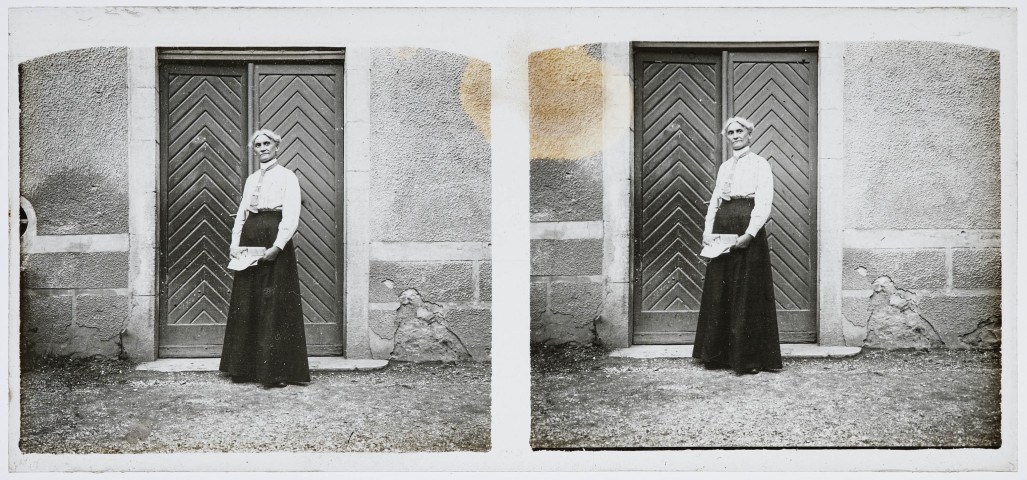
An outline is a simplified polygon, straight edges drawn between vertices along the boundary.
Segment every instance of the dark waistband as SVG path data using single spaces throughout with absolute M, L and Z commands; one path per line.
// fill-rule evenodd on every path
M 266 213 L 279 213 L 283 212 L 279 209 L 259 209 L 255 212 L 250 212 L 251 215 L 255 214 Z
M 754 203 L 756 198 L 750 197 L 731 197 L 726 200 L 722 200 L 722 203 L 735 202 Z

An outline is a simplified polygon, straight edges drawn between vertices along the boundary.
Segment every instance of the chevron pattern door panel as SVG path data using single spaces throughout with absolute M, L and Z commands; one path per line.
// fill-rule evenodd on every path
M 718 133 L 721 114 L 719 55 L 689 55 L 652 61 L 641 60 L 639 145 L 640 160 L 636 166 L 636 267 L 637 278 L 634 335 L 635 343 L 656 343 L 689 341 L 688 331 L 694 334 L 705 266 L 699 256 L 706 205 L 713 188 L 721 141 Z
M 816 53 L 735 53 L 730 54 L 730 98 L 729 109 L 753 121 L 758 127 L 751 147 L 770 162 L 775 176 L 775 196 L 772 213 L 767 225 L 775 283 L 779 328 L 783 342 L 813 342 L 816 335 L 816 290 L 815 247 L 816 243 L 815 200 L 816 89 Z
M 279 156 L 281 163 L 298 174 L 303 196 L 299 227 L 293 241 L 297 249 L 308 353 L 312 355 L 331 355 L 343 353 L 342 293 L 342 67 L 338 65 L 296 65 L 241 62 L 217 65 L 197 63 L 161 65 L 161 125 L 162 179 L 161 318 L 159 336 L 159 356 L 220 356 L 233 276 L 226 267 L 232 227 L 246 177 L 258 167 L 248 147 L 248 134 L 258 128 L 270 128 L 284 136 Z
M 278 157 L 282 164 L 297 174 L 304 199 L 300 225 L 294 238 L 298 259 L 301 290 L 308 347 L 324 354 L 337 354 L 342 352 L 341 324 L 342 272 L 341 260 L 343 196 L 341 163 L 342 155 L 342 107 L 341 103 L 342 69 L 336 66 L 309 65 L 257 65 L 255 75 L 257 103 L 255 123 L 261 128 L 270 128 L 284 138 Z
M 162 254 L 164 275 L 162 290 L 163 319 L 159 333 L 161 356 L 191 351 L 221 350 L 233 276 L 226 268 L 234 215 L 247 173 L 247 147 L 246 68 L 201 68 L 165 65 L 162 77 L 162 107 L 164 175 L 162 183 L 164 218 Z
M 636 53 L 636 129 L 633 342 L 637 344 L 687 344 L 693 342 L 707 263 L 698 255 L 708 202 L 714 186 L 717 169 L 729 153 L 720 131 L 724 119 L 734 114 L 745 116 L 756 122 L 753 150 L 769 160 L 776 178 L 774 210 L 767 228 L 770 238 L 782 342 L 815 342 L 815 190 L 815 53 L 739 52 L 718 51 L 692 52 L 640 51 Z

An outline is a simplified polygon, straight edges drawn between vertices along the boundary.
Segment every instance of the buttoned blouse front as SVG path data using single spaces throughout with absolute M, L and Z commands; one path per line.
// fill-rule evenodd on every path
M 273 160 L 250 175 L 245 182 L 242 198 L 235 220 L 232 233 L 232 247 L 238 247 L 245 220 L 251 212 L 251 202 L 256 194 L 256 210 L 279 210 L 283 213 L 279 226 L 279 230 L 273 245 L 282 250 L 294 234 L 298 226 L 299 217 L 301 206 L 301 195 L 297 177 L 291 170 L 277 164 L 277 160 Z M 265 173 L 258 195 L 257 186 L 262 169 Z
M 720 166 L 717 176 L 715 188 L 711 197 L 705 221 L 704 234 L 712 234 L 714 219 L 722 201 L 731 198 L 754 198 L 754 207 L 750 215 L 750 221 L 745 233 L 754 237 L 765 224 L 771 211 L 774 193 L 773 173 L 767 160 L 745 148 L 734 155 Z

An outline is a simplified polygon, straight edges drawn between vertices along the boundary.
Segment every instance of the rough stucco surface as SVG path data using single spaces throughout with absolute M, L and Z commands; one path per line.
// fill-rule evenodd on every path
M 127 69 L 127 48 L 92 48 L 62 52 L 26 61 L 19 66 L 20 98 L 21 195 L 30 201 L 36 213 L 38 235 L 124 233 L 128 231 L 127 161 L 129 144 L 128 127 L 129 115 Z
M 558 240 L 540 239 L 531 240 L 531 275 L 602 275 L 603 239 Z
M 870 297 L 843 297 L 842 302 L 842 313 L 844 322 L 842 323 L 843 337 L 844 344 L 848 346 L 861 346 L 866 338 L 868 321 L 871 315 L 870 301 Z
M 77 253 L 67 252 L 23 255 L 22 264 L 22 288 L 49 289 L 102 288 L 124 288 L 128 286 L 128 252 Z
M 530 285 L 530 333 L 531 343 L 539 343 L 545 340 L 545 316 L 548 306 L 548 284 L 543 282 L 532 282 Z
M 395 302 L 406 289 L 416 289 L 426 302 L 453 301 L 470 301 L 473 297 L 472 267 L 470 262 L 448 262 L 444 263 L 434 262 L 423 263 L 415 262 L 396 262 L 372 261 L 370 267 L 370 302 Z
M 491 343 L 491 309 L 453 309 L 447 311 L 445 315 L 448 328 L 458 337 L 474 360 L 478 361 L 490 359 Z
M 383 339 L 388 340 L 393 340 L 397 324 L 397 319 L 396 310 L 370 310 L 368 319 L 369 327 L 374 334 Z
M 68 295 L 57 296 L 41 295 L 21 295 L 21 333 L 25 338 L 27 345 L 23 344 L 23 348 L 28 348 L 39 354 L 68 354 L 69 330 L 72 324 L 72 296 Z
M 842 300 L 842 313 L 845 320 L 850 324 L 861 327 L 866 327 L 870 314 L 870 305 L 868 297 L 844 297 Z
M 604 284 L 595 282 L 555 282 L 550 285 L 551 292 L 549 313 L 546 317 L 544 339 L 544 343 L 557 344 L 573 343 L 580 344 L 593 344 L 596 340 L 596 328 L 595 324 L 603 298 Z
M 466 56 L 428 49 L 418 49 L 411 55 L 399 55 L 393 49 L 377 48 L 371 52 L 371 146 L 370 186 L 371 190 L 371 237 L 377 241 L 490 241 L 491 204 L 490 173 L 491 151 L 485 134 L 475 126 L 469 112 L 477 112 L 485 101 L 461 102 L 461 84 L 469 64 Z
M 974 330 L 959 337 L 962 342 L 970 348 L 981 349 L 993 349 L 1000 348 L 1001 344 L 1001 317 L 995 316 L 980 322 Z
M 528 60 L 530 116 L 530 221 L 535 222 L 603 221 L 604 130 L 627 132 L 631 127 L 631 100 L 633 94 L 629 79 L 619 68 L 606 63 L 602 44 L 587 44 L 537 51 L 530 54 Z M 572 343 L 589 344 L 627 336 L 628 325 L 599 317 L 605 297 L 622 298 L 610 292 L 619 290 L 603 281 L 593 282 L 587 278 L 570 279 L 561 277 L 599 276 L 603 274 L 604 239 L 535 239 L 531 241 L 531 342 L 536 343 Z M 614 312 L 621 306 L 607 304 L 606 313 L 620 319 Z
M 953 250 L 952 256 L 953 264 L 953 288 L 1001 288 L 1001 249 L 967 249 L 959 248 Z
M 946 283 L 945 253 L 941 250 L 918 250 L 912 251 L 898 250 L 845 249 L 843 255 L 843 287 L 849 289 L 871 289 L 872 282 L 881 276 L 887 275 L 898 285 L 906 289 L 942 288 Z M 861 274 L 860 268 L 865 269 L 865 274 Z
M 599 152 L 602 146 L 603 84 L 603 64 L 582 45 L 532 52 L 528 57 L 530 117 L 530 155 L 532 159 L 579 159 L 591 156 Z
M 80 326 L 92 328 L 97 330 L 97 335 L 100 340 L 108 340 L 112 339 L 122 332 L 127 323 L 129 307 L 129 297 L 120 295 L 79 295 L 76 299 L 76 310 L 75 323 Z
M 73 295 L 47 295 L 30 294 L 21 296 L 22 332 L 26 337 L 22 347 L 27 349 L 22 355 L 67 356 L 75 358 L 98 356 L 116 358 L 122 353 L 121 342 L 119 336 L 127 320 L 128 298 L 123 296 L 79 295 L 73 299 Z
M 602 154 L 595 154 L 584 159 L 572 160 L 532 159 L 530 167 L 530 219 L 534 222 L 569 221 L 602 220 L 603 213 L 602 166 Z
M 491 262 L 482 262 L 479 267 L 479 299 L 482 301 L 492 301 L 492 266 Z
M 974 228 L 1000 228 L 999 55 L 996 51 L 955 44 L 904 41 L 847 43 L 844 54 L 844 80 L 845 216 L 847 228 L 861 229 Z
M 921 315 L 932 323 L 949 348 L 965 348 L 971 346 L 964 342 L 960 336 L 973 332 L 979 324 L 993 318 L 997 320 L 1001 317 L 1001 300 L 1000 296 L 933 297 L 927 296 L 920 299 Z

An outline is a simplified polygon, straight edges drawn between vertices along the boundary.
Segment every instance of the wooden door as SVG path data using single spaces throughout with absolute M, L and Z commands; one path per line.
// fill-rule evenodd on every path
M 648 50 L 636 51 L 636 151 L 635 182 L 633 342 L 637 344 L 684 344 L 693 343 L 706 263 L 699 255 L 707 205 L 714 187 L 717 170 L 730 153 L 720 132 L 724 119 L 733 115 L 742 115 L 757 123 L 752 150 L 769 160 L 775 176 L 775 203 L 766 228 L 770 241 L 781 342 L 812 342 L 816 341 L 815 210 L 816 53 L 707 50 L 693 52 Z
M 246 177 L 257 165 L 247 144 L 249 133 L 258 128 L 271 128 L 284 137 L 278 160 L 298 175 L 303 197 L 300 225 L 293 240 L 297 250 L 308 352 L 313 355 L 341 354 L 343 346 L 342 303 L 342 247 L 343 238 L 342 203 L 342 69 L 341 65 L 265 64 L 238 61 L 220 62 L 166 63 L 160 68 L 161 171 L 161 278 L 159 356 L 220 356 L 233 276 L 226 268 L 232 226 Z
M 308 348 L 317 352 L 333 347 L 341 353 L 341 331 L 343 283 L 342 264 L 343 225 L 341 221 L 343 208 L 342 159 L 342 68 L 334 65 L 274 65 L 255 65 L 254 72 L 255 124 L 260 128 L 269 128 L 284 137 L 279 152 L 279 161 L 296 173 L 303 193 L 303 208 L 294 242 L 297 252 L 301 292 Z
M 728 84 L 728 109 L 755 122 L 758 129 L 753 137 L 752 150 L 768 160 L 772 167 L 775 181 L 773 209 L 766 227 L 770 245 L 780 338 L 784 342 L 791 343 L 816 341 L 816 166 L 816 87 L 817 57 L 813 52 L 729 52 L 728 65 L 731 80 Z

